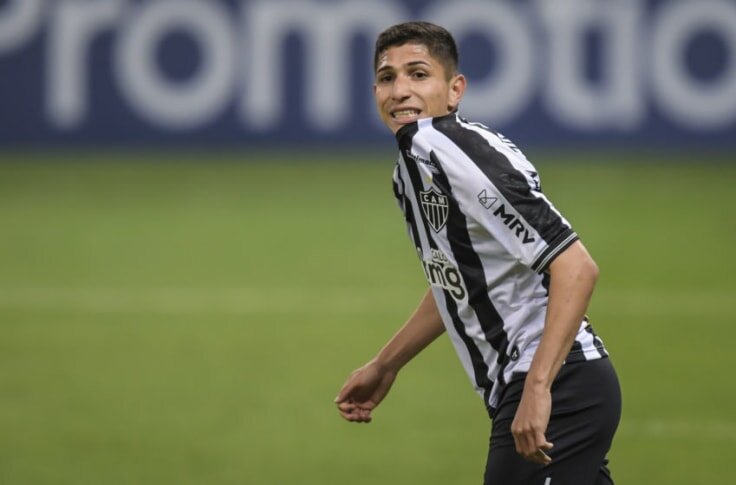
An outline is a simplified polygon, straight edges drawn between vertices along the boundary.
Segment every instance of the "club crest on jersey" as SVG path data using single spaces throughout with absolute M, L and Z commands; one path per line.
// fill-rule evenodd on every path
M 442 194 L 433 187 L 429 190 L 420 192 L 420 198 L 423 212 L 427 221 L 435 232 L 439 232 L 446 224 L 449 211 L 448 197 Z

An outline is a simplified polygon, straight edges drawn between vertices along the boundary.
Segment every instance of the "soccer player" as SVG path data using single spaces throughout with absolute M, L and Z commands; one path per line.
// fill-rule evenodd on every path
M 619 421 L 621 401 L 618 381 L 603 343 L 594 333 L 585 314 L 598 274 L 597 266 L 570 225 L 543 194 L 536 169 L 510 140 L 478 123 L 467 122 L 457 111 L 468 81 L 457 72 L 458 54 L 453 37 L 443 28 L 426 22 L 409 22 L 390 27 L 377 38 L 374 59 L 376 104 L 383 122 L 395 135 L 401 152 L 393 175 L 393 187 L 430 287 L 412 316 L 373 359 L 350 375 L 335 400 L 341 415 L 351 422 L 371 422 L 373 409 L 384 399 L 401 368 L 446 330 L 464 367 L 490 414 L 492 425 L 485 475 L 486 485 L 579 485 L 612 484 L 606 457 Z

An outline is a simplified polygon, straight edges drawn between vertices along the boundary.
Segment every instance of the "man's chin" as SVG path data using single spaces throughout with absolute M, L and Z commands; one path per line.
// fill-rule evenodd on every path
M 418 118 L 414 118 L 412 119 L 402 120 L 400 121 L 396 120 L 392 120 L 391 124 L 389 126 L 394 133 L 396 133 L 403 127 L 411 124 L 416 122 L 420 119 Z

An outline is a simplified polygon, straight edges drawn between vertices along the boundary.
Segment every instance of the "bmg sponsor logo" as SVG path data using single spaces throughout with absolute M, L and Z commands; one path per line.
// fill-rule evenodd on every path
M 423 266 L 427 280 L 431 286 L 437 287 L 448 291 L 454 299 L 459 301 L 464 299 L 467 295 L 466 289 L 459 271 L 441 250 L 431 249 L 431 259 L 422 261 Z

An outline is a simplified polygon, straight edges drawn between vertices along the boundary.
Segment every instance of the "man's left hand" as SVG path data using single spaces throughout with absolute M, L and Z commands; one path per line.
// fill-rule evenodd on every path
M 551 459 L 547 453 L 553 446 L 544 436 L 549 422 L 551 410 L 551 394 L 549 389 L 525 385 L 524 391 L 511 428 L 517 452 L 527 460 L 544 465 L 551 463 Z

